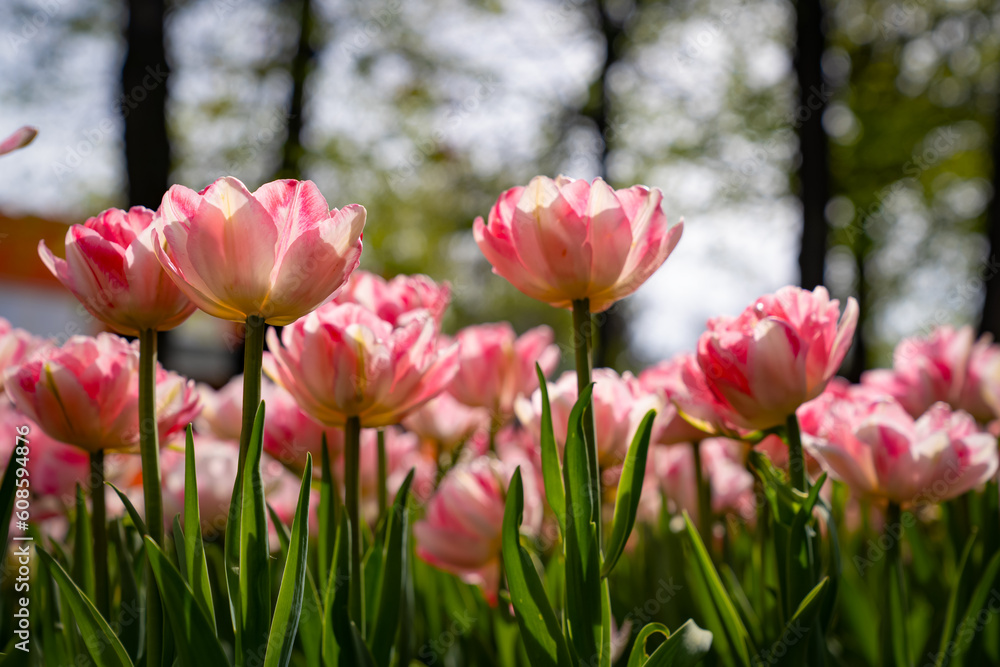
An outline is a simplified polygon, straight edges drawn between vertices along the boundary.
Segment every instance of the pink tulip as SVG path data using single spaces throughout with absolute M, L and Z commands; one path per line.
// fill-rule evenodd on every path
M 15 405 L 54 439 L 90 451 L 129 448 L 138 442 L 138 347 L 112 334 L 101 333 L 96 337 L 73 336 L 60 349 L 53 346 L 41 348 L 21 366 L 6 371 L 6 389 Z M 166 438 L 178 431 L 198 413 L 197 395 L 192 382 L 158 367 L 156 399 L 157 424 L 161 437 Z
M 329 209 L 326 201 L 312 181 L 280 180 L 265 184 L 252 194 L 235 178 L 225 176 L 198 193 L 176 184 L 167 191 L 155 218 L 154 241 L 158 258 L 174 282 L 199 308 L 218 318 L 243 322 L 252 314 L 276 325 L 288 325 L 330 299 L 339 290 L 359 263 L 366 212 L 361 205 L 350 205 L 341 210 Z
M 388 281 L 378 275 L 359 269 L 352 274 L 345 287 L 334 299 L 338 303 L 355 303 L 365 307 L 394 326 L 398 326 L 408 314 L 413 311 L 425 309 L 429 311 L 439 326 L 450 301 L 451 286 L 446 282 L 439 284 L 424 275 L 398 275 Z
M 28 468 L 31 481 L 30 491 L 37 497 L 55 497 L 63 501 L 62 506 L 72 505 L 77 482 L 87 488 L 90 463 L 88 454 L 80 449 L 59 442 L 51 438 L 32 420 L 4 398 L 0 396 L 0 432 L 10 435 L 0 440 L 0 467 L 5 467 L 15 446 L 15 428 L 28 426 Z
M 343 426 L 349 417 L 358 417 L 364 427 L 378 427 L 396 424 L 410 412 L 440 393 L 453 378 L 457 368 L 457 351 L 454 347 L 438 350 L 436 325 L 429 313 L 415 314 L 402 326 L 395 328 L 369 311 L 355 304 L 328 304 L 282 330 L 281 345 L 274 329 L 268 331 L 267 338 L 271 354 L 265 357 L 265 372 L 291 393 L 305 412 L 328 426 Z
M 428 505 L 425 517 L 413 525 L 417 556 L 432 565 L 460 576 L 465 582 L 479 586 L 488 601 L 495 606 L 500 574 L 501 536 L 506 490 L 516 467 L 486 457 L 481 457 L 469 462 L 458 465 L 446 475 Z M 524 517 L 521 531 L 536 535 L 542 523 L 542 508 L 540 491 L 533 483 L 534 475 L 524 473 Z
M 525 187 L 515 187 L 503 193 L 490 211 L 487 224 L 479 217 L 474 224 L 474 236 L 482 252 L 493 266 L 494 272 L 507 280 L 526 295 L 559 308 L 570 308 L 575 300 L 589 299 L 590 312 L 603 312 L 615 302 L 635 292 L 666 260 L 681 237 L 683 223 L 670 227 L 661 208 L 662 192 L 641 185 L 615 191 L 599 178 L 592 183 L 560 176 L 554 180 L 538 175 Z
M 0 141 L 0 156 L 22 148 L 31 143 L 38 134 L 38 130 L 31 126 L 23 126 L 11 134 Z
M 968 326 L 956 329 L 947 325 L 936 329 L 926 338 L 908 338 L 899 343 L 895 350 L 892 371 L 883 369 L 866 372 L 862 379 L 864 384 L 894 397 L 913 417 L 920 417 L 934 402 L 942 401 L 971 414 L 980 422 L 988 422 L 997 414 L 990 404 L 995 402 L 989 397 L 998 395 L 997 387 L 1000 382 L 1000 346 L 992 344 L 992 337 L 987 333 L 977 341 L 972 328 Z
M 820 396 L 811 409 L 824 414 L 814 433 L 805 433 L 804 443 L 808 451 L 818 459 L 831 476 L 844 482 L 857 494 L 864 497 L 884 498 L 902 504 L 938 503 L 958 496 L 982 484 L 996 473 L 998 465 L 996 438 L 979 431 L 973 418 L 967 412 L 952 411 L 945 403 L 936 403 L 916 421 L 894 400 L 859 393 L 853 397 Z
M 136 335 L 145 330 L 166 330 L 174 328 L 186 320 L 195 309 L 195 305 L 177 288 L 160 265 L 153 247 L 152 224 L 154 212 L 143 207 L 134 207 L 128 210 L 109 209 L 79 225 L 72 225 L 65 235 L 66 260 L 56 257 L 42 239 L 37 250 L 48 270 L 61 281 L 87 309 L 91 314 L 120 334 Z
M 643 391 L 635 377 L 627 372 L 620 376 L 613 369 L 599 368 L 593 371 L 594 388 L 592 398 L 599 463 L 602 468 L 612 467 L 622 462 L 641 420 L 650 409 L 659 410 L 663 405 L 655 395 Z M 571 410 L 578 397 L 576 373 L 569 370 L 561 376 L 557 382 L 547 384 L 555 438 L 558 443 L 564 444 Z M 521 396 L 516 403 L 517 418 L 537 437 L 540 432 L 542 402 L 540 390 L 536 390 L 529 399 Z
M 690 397 L 698 388 L 692 389 L 685 383 L 684 368 L 686 364 L 698 367 L 693 354 L 679 356 L 660 363 L 643 371 L 639 377 L 639 383 L 644 391 L 658 395 L 663 403 L 658 413 L 654 425 L 652 441 L 667 445 L 700 440 L 708 435 L 705 431 L 695 426 L 683 417 L 674 400 L 680 400 L 684 405 L 694 408 L 697 416 L 698 408 L 711 408 L 712 401 L 700 401 L 696 406 Z M 710 398 L 710 392 L 704 392 Z
M 528 395 L 539 386 L 534 364 L 539 363 L 544 374 L 548 375 L 556 367 L 560 356 L 558 347 L 553 344 L 554 334 L 548 326 L 539 326 L 518 337 L 508 322 L 470 326 L 459 331 L 456 336 L 459 349 L 458 371 L 448 390 L 461 402 L 471 406 L 487 408 L 500 418 L 512 415 L 515 397 L 522 394 Z
M 452 451 L 478 432 L 488 430 L 490 422 L 490 412 L 484 408 L 470 407 L 458 401 L 449 393 L 445 392 L 432 399 L 403 419 L 402 423 L 407 429 L 432 442 L 442 451 Z
M 812 292 L 789 286 L 761 298 L 737 318 L 721 317 L 709 321 L 708 330 L 699 338 L 698 359 L 710 390 L 727 410 L 727 417 L 739 427 L 754 429 L 765 429 L 783 424 L 798 406 L 819 395 L 841 364 L 851 344 L 858 317 L 858 303 L 851 297 L 840 320 L 839 302 L 830 298 L 825 288 L 819 286 Z
M 0 395 L 4 390 L 4 375 L 7 368 L 18 366 L 36 350 L 46 342 L 22 329 L 12 327 L 6 319 L 0 317 Z

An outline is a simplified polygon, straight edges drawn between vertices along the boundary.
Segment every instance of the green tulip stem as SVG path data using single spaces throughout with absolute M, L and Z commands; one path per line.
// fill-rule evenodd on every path
M 156 398 L 157 332 L 151 328 L 139 332 L 139 428 L 143 489 L 147 531 L 151 538 L 159 545 L 163 545 L 164 531 L 158 434 L 156 416 Z M 151 567 L 147 561 L 145 569 L 146 605 L 146 631 L 147 667 L 160 667 L 162 661 L 163 643 L 163 617 L 159 593 Z
M 261 399 L 261 379 L 264 342 L 266 325 L 263 317 L 256 315 L 249 315 L 246 321 L 246 331 L 244 357 L 242 426 L 241 430 L 238 471 L 242 472 L 256 415 Z
M 95 603 L 98 611 L 104 619 L 109 619 L 108 562 L 107 513 L 105 500 L 104 449 L 90 453 L 91 474 L 90 478 L 92 507 L 91 520 L 91 529 L 92 533 L 95 577 Z
M 794 412 L 787 418 L 786 426 L 789 454 L 789 473 L 792 484 L 795 489 L 804 492 L 808 492 L 807 482 L 801 434 L 797 417 Z
M 381 518 L 385 516 L 388 504 L 387 479 L 387 459 L 385 435 L 384 429 L 378 429 L 377 434 L 378 464 L 377 492 L 379 516 Z
M 579 395 L 591 383 L 592 374 L 593 323 L 588 299 L 573 300 L 573 341 L 575 356 L 578 389 Z M 601 493 L 598 449 L 595 434 L 595 427 L 592 398 L 583 418 L 584 437 L 588 450 L 587 454 L 591 485 L 595 500 L 593 504 L 591 519 L 595 522 L 597 529 L 597 542 L 601 545 L 601 532 L 600 497 Z
M 363 575 L 361 558 L 360 503 L 360 487 L 359 483 L 360 463 L 360 447 L 361 425 L 358 417 L 348 417 L 345 426 L 345 507 L 350 521 L 351 543 L 351 572 L 349 594 L 349 604 L 351 616 L 364 637 L 365 623 L 363 589 Z

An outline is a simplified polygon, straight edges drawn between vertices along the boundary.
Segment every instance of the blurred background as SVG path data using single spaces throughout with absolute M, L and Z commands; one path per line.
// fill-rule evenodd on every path
M 328 0 L 4 0 L 0 13 L 0 136 L 28 123 L 41 130 L 32 146 L 0 160 L 0 315 L 33 332 L 60 338 L 94 330 L 96 324 L 43 268 L 35 248 L 42 237 L 59 255 L 66 227 L 111 206 L 156 205 L 172 182 L 200 189 L 221 175 L 234 174 L 252 189 L 278 176 L 316 180 L 333 207 L 362 202 L 370 212 L 361 267 L 385 275 L 419 271 L 452 283 L 455 298 L 445 328 L 509 318 L 520 331 L 542 320 L 564 331 L 570 316 L 535 303 L 493 275 L 472 239 L 471 224 L 506 189 L 539 174 L 605 178 L 617 187 L 639 183 L 662 188 L 669 220 L 686 219 L 684 236 L 670 260 L 641 290 L 602 319 L 597 363 L 624 370 L 693 348 L 708 316 L 737 313 L 761 294 L 786 284 L 827 285 L 836 298 L 857 297 L 863 322 L 845 373 L 856 378 L 864 367 L 885 364 L 897 339 L 949 322 L 1000 331 L 1000 205 L 995 197 L 1000 87 L 1000 5 L 976 0 L 666 0 L 440 0 L 371 2 Z M 162 354 L 166 365 L 217 385 L 238 369 L 238 337 L 225 324 L 200 315 L 168 335 Z

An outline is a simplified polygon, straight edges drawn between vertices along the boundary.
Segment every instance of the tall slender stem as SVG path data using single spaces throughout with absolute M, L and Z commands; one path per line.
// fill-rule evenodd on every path
M 360 466 L 360 441 L 361 425 L 358 417 L 349 417 L 345 425 L 345 507 L 350 521 L 351 543 L 351 574 L 349 596 L 351 615 L 363 636 L 365 621 L 363 591 L 363 574 L 361 561 L 360 520 L 359 512 L 360 500 L 359 470 Z
M 900 667 L 911 667 L 913 663 L 910 653 L 909 633 L 907 627 L 907 607 L 905 593 L 904 576 L 901 559 L 903 527 L 901 520 L 901 506 L 894 502 L 889 502 L 886 520 L 886 531 L 890 540 L 890 545 L 886 552 L 887 575 L 885 579 L 888 614 L 884 616 L 887 636 L 884 641 L 887 665 L 891 664 Z
M 380 518 L 384 517 L 386 512 L 388 503 L 387 484 L 387 458 L 385 437 L 385 433 L 383 429 L 378 429 L 377 433 L 378 463 L 378 468 L 377 491 L 379 515 Z
M 105 619 L 109 619 L 108 560 L 107 526 L 105 496 L 104 451 L 99 450 L 90 454 L 91 474 L 91 493 L 92 503 L 91 526 L 93 545 L 95 576 L 95 601 L 98 611 Z
M 588 298 L 573 301 L 573 339 L 577 376 L 578 392 L 582 392 L 591 381 L 592 373 L 593 326 Z M 595 500 L 593 504 L 591 519 L 596 523 L 598 544 L 601 544 L 601 530 L 600 499 L 601 493 L 598 451 L 595 433 L 595 427 L 592 400 L 583 418 L 584 435 L 588 450 L 587 454 L 591 485 Z
M 157 331 L 150 329 L 140 331 L 139 393 L 140 449 L 146 524 L 151 538 L 159 545 L 163 545 L 163 517 L 159 449 L 155 404 L 157 349 Z M 150 566 L 147 561 L 145 568 L 146 602 L 146 667 L 160 667 L 163 653 L 163 618 L 159 592 Z
M 701 442 L 696 440 L 692 444 L 697 500 L 699 532 L 705 545 L 711 545 L 711 529 L 713 522 L 711 503 L 711 488 L 702 468 L 701 453 Z
M 808 491 L 804 458 L 800 431 L 797 416 L 793 413 L 787 418 L 786 425 L 789 453 L 789 475 L 794 488 L 801 491 Z
M 261 377 L 264 340 L 266 327 L 264 318 L 257 315 L 251 315 L 247 317 L 244 357 L 243 394 L 242 425 L 240 440 L 239 463 L 238 471 L 242 472 L 255 417 L 261 400 Z

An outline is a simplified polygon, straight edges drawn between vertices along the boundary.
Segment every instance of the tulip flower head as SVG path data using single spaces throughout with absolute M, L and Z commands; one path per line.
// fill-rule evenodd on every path
M 199 193 L 176 184 L 167 191 L 155 218 L 153 236 L 157 257 L 173 281 L 199 308 L 218 318 L 242 322 L 255 315 L 274 325 L 288 325 L 330 299 L 341 288 L 360 261 L 366 212 L 359 204 L 331 210 L 316 185 L 310 181 L 280 180 L 265 184 L 252 193 L 235 177 L 221 178 Z
M 764 429 L 780 425 L 802 404 L 820 394 L 839 367 L 850 348 L 858 317 L 858 303 L 851 297 L 841 318 L 838 300 L 831 300 L 825 287 L 817 287 L 813 292 L 790 286 L 760 298 L 737 318 L 723 317 L 710 320 L 706 331 L 699 340 L 697 357 L 708 387 L 726 411 L 727 418 L 741 428 Z
M 919 417 L 935 402 L 942 401 L 971 414 L 979 421 L 985 423 L 997 416 L 995 399 L 1000 393 L 1000 346 L 994 345 L 990 334 L 985 334 L 977 341 L 972 328 L 968 326 L 958 329 L 948 326 L 942 326 L 932 331 L 927 338 L 906 338 L 896 346 L 892 370 L 882 369 L 865 372 L 861 380 L 864 384 L 892 396 L 914 417 Z
M 493 266 L 493 270 L 526 295 L 559 308 L 571 308 L 574 301 L 588 299 L 590 312 L 603 312 L 615 302 L 633 293 L 664 263 L 681 237 L 683 222 L 670 227 L 661 208 L 662 196 L 660 190 L 637 186 L 615 191 L 599 177 L 592 182 L 559 176 L 555 180 L 538 175 L 525 187 L 515 187 L 503 193 L 490 211 L 487 223 L 478 217 L 474 224 L 474 236 L 482 252 Z
M 518 337 L 508 322 L 469 326 L 459 331 L 455 338 L 459 348 L 458 370 L 448 390 L 465 405 L 490 409 L 498 418 L 512 415 L 516 396 L 529 394 L 539 386 L 535 365 L 537 361 L 545 375 L 551 372 L 559 361 L 559 348 L 553 344 L 554 334 L 548 326 L 539 326 Z
M 375 428 L 394 424 L 444 390 L 457 371 L 457 351 L 454 346 L 439 350 L 435 322 L 429 313 L 415 314 L 403 325 L 396 328 L 370 311 L 355 304 L 338 304 L 330 303 L 282 330 L 281 343 L 274 329 L 268 330 L 267 339 L 271 353 L 265 357 L 264 366 L 266 373 L 292 395 L 306 413 L 328 426 L 343 426 L 349 417 L 359 417 L 362 426 Z
M 823 400 L 825 416 L 815 435 L 807 433 L 804 437 L 805 447 L 833 477 L 844 482 L 857 494 L 863 497 L 887 499 L 899 504 L 935 504 L 958 496 L 984 483 L 997 473 L 998 463 L 996 438 L 978 429 L 975 421 L 968 413 L 952 410 L 944 403 L 936 403 L 916 421 L 897 401 L 886 397 L 872 399 L 861 394 L 851 398 L 830 398 Z
M 169 330 L 184 322 L 195 309 L 195 305 L 177 287 L 161 266 L 153 247 L 152 226 L 154 212 L 143 207 L 134 207 L 128 210 L 109 209 L 79 225 L 72 225 L 65 235 L 66 260 L 56 257 L 42 239 L 37 249 L 43 262 L 52 274 L 69 289 L 91 314 L 117 332 L 126 335 L 136 335 L 145 330 Z
M 45 344 L 44 340 L 36 337 L 23 329 L 13 328 L 7 320 L 0 316 L 0 396 L 4 390 L 4 375 L 7 368 L 18 366 L 35 351 Z
M 73 336 L 62 347 L 46 346 L 37 351 L 23 365 L 6 370 L 6 389 L 14 404 L 34 421 L 51 437 L 61 442 L 74 445 L 90 452 L 130 448 L 138 442 L 138 369 L 139 357 L 137 347 L 112 334 L 103 333 L 95 337 Z M 193 382 L 158 367 L 156 375 L 157 393 L 157 426 L 160 436 L 165 438 L 180 430 L 198 414 L 198 398 Z
M 334 300 L 338 303 L 355 303 L 365 307 L 394 326 L 401 324 L 407 315 L 413 311 L 428 310 L 439 326 L 451 298 L 451 288 L 449 283 L 445 282 L 438 284 L 425 275 L 398 275 L 388 281 L 377 275 L 366 271 L 356 270 L 351 275 L 344 288 L 336 296 Z
M 460 464 L 448 472 L 428 504 L 425 517 L 416 523 L 413 528 L 417 555 L 429 564 L 460 576 L 465 582 L 479 586 L 488 601 L 495 606 L 500 573 L 501 537 L 506 491 L 516 467 L 487 457 L 481 457 L 469 462 Z M 543 516 L 540 491 L 533 485 L 534 474 L 521 474 L 524 481 L 524 515 L 522 530 L 529 534 L 538 534 Z

